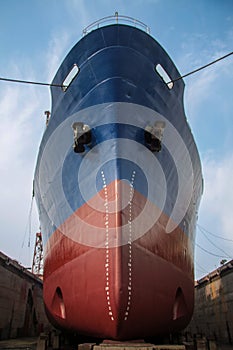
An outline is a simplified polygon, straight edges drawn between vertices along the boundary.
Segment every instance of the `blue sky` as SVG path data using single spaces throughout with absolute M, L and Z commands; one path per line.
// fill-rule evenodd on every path
M 16 78 L 50 82 L 64 57 L 81 37 L 83 28 L 98 19 L 116 13 L 136 18 L 149 26 L 152 34 L 168 52 L 181 74 L 186 73 L 232 51 L 233 51 L 233 0 L 151 0 L 117 1 L 97 0 L 0 0 L 0 77 Z M 207 237 L 197 228 L 197 244 L 216 255 L 233 257 L 233 213 L 233 55 L 226 59 L 184 80 L 186 85 L 184 99 L 186 114 L 197 144 L 202 162 L 205 186 L 199 213 L 199 224 L 222 239 L 207 234 Z M 50 88 L 15 84 L 0 81 L 0 171 L 1 177 L 0 190 L 0 250 L 27 266 L 31 264 L 35 235 L 39 227 L 36 205 L 33 206 L 31 231 L 28 225 L 34 170 L 38 148 L 45 126 L 44 111 L 50 109 Z M 197 245 L 195 255 L 197 279 L 219 266 L 221 258 L 204 252 Z M 30 248 L 28 246 L 30 232 Z

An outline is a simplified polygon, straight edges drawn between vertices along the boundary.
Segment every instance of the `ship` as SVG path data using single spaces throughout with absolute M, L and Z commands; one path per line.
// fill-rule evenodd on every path
M 46 312 L 50 321 L 60 329 L 87 336 L 113 340 L 142 339 L 171 334 L 184 328 L 190 321 L 194 305 L 194 259 L 195 229 L 203 184 L 201 165 L 197 147 L 185 114 L 183 101 L 184 83 L 175 65 L 160 44 L 150 35 L 148 27 L 139 21 L 117 14 L 96 22 L 86 28 L 83 36 L 67 55 L 57 72 L 51 85 L 52 104 L 51 115 L 47 112 L 47 125 L 39 149 L 34 180 L 34 187 L 44 244 L 44 262 L 43 295 Z

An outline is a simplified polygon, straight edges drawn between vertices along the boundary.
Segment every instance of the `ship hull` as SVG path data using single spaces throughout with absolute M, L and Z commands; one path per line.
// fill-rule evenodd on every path
M 44 302 L 50 320 L 58 327 L 90 336 L 122 340 L 169 334 L 185 327 L 192 316 L 194 287 L 193 261 L 196 217 L 202 189 L 201 167 L 197 150 L 183 110 L 183 82 L 179 81 L 171 91 L 154 70 L 154 66 L 160 61 L 172 77 L 178 76 L 178 72 L 168 56 L 152 38 L 138 29 L 126 26 L 116 25 L 99 29 L 84 37 L 71 51 L 61 66 L 54 80 L 54 84 L 61 83 L 74 63 L 79 65 L 80 72 L 66 92 L 52 88 L 52 115 L 41 143 L 35 175 L 35 189 L 45 246 L 44 273 Z M 81 151 L 75 152 L 75 146 L 71 126 L 81 122 L 91 135 Z M 161 125 L 159 148 L 154 150 L 150 143 L 151 133 L 147 130 L 152 130 L 154 125 Z

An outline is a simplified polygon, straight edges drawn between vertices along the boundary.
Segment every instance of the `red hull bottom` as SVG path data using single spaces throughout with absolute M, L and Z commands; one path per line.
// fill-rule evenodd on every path
M 108 338 L 121 340 L 126 339 L 135 339 L 143 337 L 155 336 L 177 330 L 184 327 L 188 322 L 192 313 L 193 297 L 193 281 L 187 279 L 187 275 L 170 263 L 159 257 L 145 250 L 136 244 L 132 244 L 132 255 L 133 265 L 130 284 L 127 258 L 124 262 L 119 263 L 119 255 L 123 262 L 128 253 L 128 246 L 110 249 L 109 260 L 110 265 L 118 260 L 118 269 L 113 273 L 106 272 L 106 254 L 104 249 L 92 249 L 54 271 L 44 282 L 44 298 L 47 311 L 50 316 L 59 326 L 85 334 L 102 338 Z M 109 284 L 106 283 L 106 274 L 109 274 Z
M 178 228 L 169 235 L 164 232 L 168 218 L 163 213 L 159 219 L 145 235 L 127 244 L 114 247 L 94 248 L 75 242 L 57 230 L 48 241 L 44 272 L 44 300 L 48 315 L 54 324 L 62 328 L 82 334 L 102 338 L 121 340 L 142 338 L 168 334 L 183 328 L 188 324 L 193 312 L 194 285 L 193 280 L 191 246 L 186 235 Z M 78 212 L 79 216 L 85 215 L 85 221 L 89 220 L 97 226 L 104 226 L 106 217 L 102 213 L 102 218 L 86 204 Z M 122 211 L 108 216 L 109 226 L 116 228 L 116 236 L 121 236 L 121 225 L 129 216 L 126 208 Z M 136 217 L 145 204 L 145 200 L 139 193 L 134 193 L 134 198 L 131 204 Z M 67 222 L 67 227 L 73 225 L 72 216 Z M 113 183 L 112 188 L 120 187 L 118 183 Z

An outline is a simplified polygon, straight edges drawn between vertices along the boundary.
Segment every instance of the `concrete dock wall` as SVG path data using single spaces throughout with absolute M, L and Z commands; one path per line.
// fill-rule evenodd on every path
M 195 289 L 195 305 L 193 317 L 190 324 L 184 331 L 192 336 L 204 336 L 208 339 L 212 339 L 223 344 L 233 344 L 233 260 L 232 260 L 209 274 L 200 280 L 196 282 Z
M 36 336 L 46 328 L 50 327 L 44 309 L 42 293 L 43 287 L 42 281 L 37 277 L 28 271 L 16 262 L 0 252 L 0 340 L 18 337 Z

